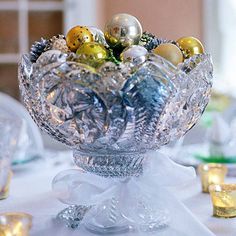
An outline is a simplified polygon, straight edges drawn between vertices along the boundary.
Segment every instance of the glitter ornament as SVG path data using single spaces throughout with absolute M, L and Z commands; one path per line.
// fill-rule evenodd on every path
M 94 41 L 92 33 L 91 33 L 87 27 L 81 26 L 76 26 L 69 30 L 69 31 L 66 36 L 66 42 L 68 47 L 71 51 L 76 52 L 76 51 L 83 43 L 90 42 Z
M 146 59 L 146 56 L 148 52 L 147 49 L 139 45 L 133 45 L 124 49 L 120 56 L 122 62 L 130 62 L 133 66 L 142 64 Z
M 140 37 L 139 45 L 143 46 L 144 47 L 148 50 L 150 51 L 151 50 L 158 46 L 160 44 L 157 38 L 152 34 L 148 32 L 144 32 L 142 35 L 141 39 Z
M 52 45 L 52 49 L 55 50 L 59 50 L 63 52 L 63 53 L 67 53 L 70 52 L 70 51 L 66 43 L 66 40 L 64 39 L 58 39 L 54 41 Z
M 49 43 L 49 41 L 43 38 L 41 38 L 41 40 L 34 43 L 31 48 L 30 53 L 30 61 L 34 63 L 35 62 L 36 62 L 39 57 L 45 50 Z
M 138 44 L 139 41 L 142 34 L 142 27 L 139 21 L 134 16 L 127 14 L 117 14 L 112 17 L 112 19 L 106 24 L 105 29 L 105 38 L 108 44 L 112 47 L 123 47 L 123 48 L 131 45 Z
M 66 43 L 65 36 L 63 35 L 56 35 L 58 36 L 54 36 L 50 39 L 48 44 L 46 48 L 45 47 L 45 51 L 48 50 L 59 50 L 63 52 L 63 53 L 67 53 L 70 52 L 70 51 Z
M 160 45 L 153 50 L 154 53 L 164 58 L 169 61 L 174 65 L 176 66 L 180 63 L 183 62 L 183 55 L 181 51 L 176 45 L 169 43 L 165 43 Z
M 196 38 L 189 36 L 191 37 L 183 37 L 177 40 L 177 43 L 179 47 L 182 51 L 185 58 L 188 58 L 193 56 L 194 55 L 199 54 L 203 54 L 204 52 L 204 48 L 201 42 Z
M 78 56 L 78 60 L 79 62 L 87 64 L 94 67 L 101 66 L 99 65 L 103 64 L 108 57 L 108 52 L 105 47 L 101 44 L 94 42 L 88 42 L 90 43 L 85 43 L 81 46 L 80 46 L 76 52 L 76 53 Z

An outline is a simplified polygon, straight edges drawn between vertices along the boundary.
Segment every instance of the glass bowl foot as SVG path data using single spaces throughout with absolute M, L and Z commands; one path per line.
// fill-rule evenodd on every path
M 124 222 L 123 224 L 121 223 L 114 226 L 104 226 L 100 224 L 100 223 L 95 220 L 97 219 L 92 219 L 90 223 L 86 223 L 85 226 L 86 230 L 88 230 L 90 232 L 95 234 L 106 235 L 123 234 L 129 232 L 132 227 L 128 225 Z

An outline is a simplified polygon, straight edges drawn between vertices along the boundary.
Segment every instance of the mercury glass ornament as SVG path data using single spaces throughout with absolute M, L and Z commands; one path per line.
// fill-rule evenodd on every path
M 128 62 L 132 63 L 129 65 L 139 65 L 143 63 L 146 59 L 146 56 L 148 52 L 144 47 L 137 45 L 133 45 L 124 49 L 120 56 L 122 62 Z
M 108 44 L 112 47 L 117 47 L 121 46 L 122 47 L 126 47 L 131 45 L 138 44 L 140 39 L 142 35 L 142 27 L 139 21 L 134 16 L 127 14 L 122 13 L 124 14 L 118 14 L 114 15 L 110 21 L 106 24 L 105 29 L 105 38 Z
M 77 204 L 78 198 L 85 205 L 86 200 L 81 192 L 73 195 L 75 184 L 80 184 L 77 189 L 81 189 L 91 176 L 93 180 L 85 190 L 91 189 L 92 194 L 87 197 L 92 200 L 86 208 L 76 207 L 69 211 L 63 211 L 59 216 L 64 220 L 68 219 L 68 224 L 79 223 L 72 217 L 86 218 L 86 228 L 93 232 L 103 234 L 123 233 L 126 231 L 139 229 L 144 231 L 162 229 L 166 222 L 166 214 L 158 208 L 156 203 L 149 202 L 150 197 L 135 189 L 140 194 L 134 194 L 135 203 L 130 199 L 130 195 L 124 196 L 130 189 L 130 185 L 144 175 L 145 167 L 149 161 L 147 153 L 181 137 L 196 124 L 208 103 L 212 84 L 212 73 L 213 69 L 210 55 L 206 54 L 196 55 L 175 66 L 165 59 L 153 53 L 148 53 L 143 63 L 139 65 L 135 71 L 131 68 L 129 62 L 118 65 L 111 62 L 106 62 L 95 71 L 90 70 L 74 60 L 70 60 L 68 55 L 57 50 L 49 50 L 41 55 L 35 63 L 30 62 L 29 55 L 23 55 L 19 68 L 19 77 L 20 89 L 23 100 L 30 114 L 40 128 L 56 139 L 72 148 L 75 163 L 89 174 L 83 179 L 84 172 L 78 172 L 74 170 L 65 178 L 55 178 L 53 184 L 55 190 L 65 185 L 64 198 L 68 197 L 67 202 L 73 205 Z M 95 200 L 104 185 L 109 188 L 102 196 L 103 201 L 98 204 Z M 109 195 L 115 185 L 123 191 L 114 191 L 116 195 Z M 136 209 L 137 215 L 129 215 L 130 209 Z M 124 200 L 127 204 L 128 208 L 122 207 Z M 113 18 L 118 21 L 121 16 L 119 15 Z M 123 31 L 118 26 L 118 32 Z

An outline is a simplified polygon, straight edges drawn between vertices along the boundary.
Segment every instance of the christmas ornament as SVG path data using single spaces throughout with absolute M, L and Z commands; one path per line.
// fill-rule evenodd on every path
M 88 27 L 89 31 L 92 33 L 94 41 L 104 45 L 104 46 L 108 46 L 108 45 L 105 39 L 104 33 L 99 29 L 95 27 Z
M 179 39 L 178 38 L 177 43 L 179 47 L 182 51 L 185 58 L 188 58 L 192 56 L 197 54 L 201 54 L 204 53 L 204 49 L 202 44 L 197 38 L 191 37 L 183 37 Z
M 31 48 L 30 53 L 30 61 L 34 63 L 45 50 L 46 46 L 47 47 L 49 43 L 49 41 L 43 38 L 41 38 L 41 40 L 37 42 L 34 43 Z
M 86 42 L 90 42 L 94 41 L 92 33 L 91 33 L 87 27 L 81 26 L 76 26 L 69 30 L 69 31 L 66 36 L 66 41 L 67 45 L 71 51 L 75 52 L 82 44 Z
M 164 58 L 169 61 L 174 65 L 176 66 L 180 63 L 183 62 L 183 55 L 181 51 L 176 45 L 169 43 L 165 43 L 160 45 L 153 50 L 154 53 Z
M 150 51 L 156 47 L 160 44 L 159 40 L 156 37 L 156 36 L 148 32 L 144 32 L 141 37 L 139 42 L 139 46 L 140 45 L 144 47 L 149 51 Z
M 149 51 L 153 50 L 155 48 L 159 45 L 165 43 L 171 43 L 176 44 L 176 42 L 172 40 L 162 39 L 163 38 L 158 38 L 154 35 L 148 32 L 144 32 L 142 35 L 141 39 L 140 37 L 139 45 L 143 46 L 144 47 Z
M 106 24 L 105 29 L 105 37 L 108 44 L 112 47 L 126 47 L 134 44 L 138 44 L 139 41 L 142 34 L 142 27 L 139 21 L 134 16 L 127 14 L 117 14 L 112 17 L 112 19 Z
M 143 63 L 146 59 L 146 56 L 148 52 L 147 49 L 139 45 L 133 45 L 124 49 L 120 56 L 122 62 L 130 62 L 132 66 L 133 65 L 139 65 Z
M 88 42 L 90 43 L 85 43 L 81 46 L 80 46 L 76 52 L 76 53 L 78 56 L 78 61 L 92 66 L 95 67 L 99 66 L 105 62 L 105 61 L 108 57 L 108 52 L 105 47 L 101 44 L 94 42 Z
M 50 39 L 48 44 L 46 48 L 45 47 L 45 51 L 48 50 L 59 50 L 63 52 L 63 53 L 67 53 L 70 52 L 70 51 L 66 43 L 65 36 L 63 35 L 56 35 L 58 36 L 54 36 Z

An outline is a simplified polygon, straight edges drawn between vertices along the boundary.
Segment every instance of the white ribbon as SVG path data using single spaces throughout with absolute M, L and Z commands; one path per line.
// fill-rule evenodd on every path
M 163 210 L 169 211 L 171 220 L 172 216 L 174 220 L 170 222 L 169 230 L 166 235 L 178 235 L 178 229 L 183 236 L 182 228 L 188 229 L 188 232 L 192 231 L 191 235 L 213 235 L 210 231 L 206 229 L 176 197 L 168 191 L 168 187 L 171 187 L 188 183 L 195 178 L 195 170 L 191 167 L 184 167 L 175 163 L 170 159 L 162 154 L 156 152 L 152 152 L 147 157 L 144 164 L 143 174 L 138 177 L 131 177 L 122 179 L 116 178 L 106 178 L 98 176 L 94 174 L 86 173 L 78 169 L 63 171 L 56 176 L 53 182 L 53 189 L 58 199 L 62 202 L 71 205 L 83 205 L 90 206 L 92 205 L 103 206 L 104 201 L 112 199 L 118 199 L 118 206 L 119 212 L 129 220 L 139 230 L 141 226 L 153 218 L 147 218 L 150 216 L 155 218 L 158 222 L 158 217 L 162 216 Z M 146 215 L 143 214 L 144 210 L 139 207 L 140 200 L 145 200 L 145 207 L 148 211 Z M 90 220 L 90 210 L 82 220 L 85 223 Z
M 93 174 L 84 172 L 79 169 L 73 169 L 60 172 L 53 180 L 53 189 L 56 196 L 61 202 L 71 205 L 73 204 L 82 205 L 95 205 L 113 197 L 116 197 L 118 193 L 124 191 L 131 194 L 136 189 L 140 189 L 143 194 L 151 195 L 158 188 L 166 188 L 184 184 L 194 179 L 195 177 L 195 170 L 191 167 L 187 167 L 177 164 L 167 157 L 157 152 L 151 152 L 145 161 L 143 173 L 140 177 L 130 177 L 122 179 L 120 178 L 106 178 Z
M 105 201 L 114 198 L 119 200 L 119 209 L 123 215 L 130 219 L 134 219 L 137 215 L 138 205 L 140 203 L 140 199 L 145 201 L 151 208 L 168 206 L 168 202 L 174 197 L 170 197 L 167 188 L 183 184 L 192 180 L 195 178 L 195 170 L 191 167 L 185 167 L 177 164 L 167 157 L 157 152 L 151 152 L 144 162 L 143 174 L 138 177 L 130 177 L 122 179 L 118 178 L 106 178 L 93 174 L 84 172 L 78 169 L 69 170 L 61 172 L 54 178 L 53 185 L 53 189 L 56 196 L 61 202 L 71 205 L 84 205 L 88 206 L 101 204 Z

